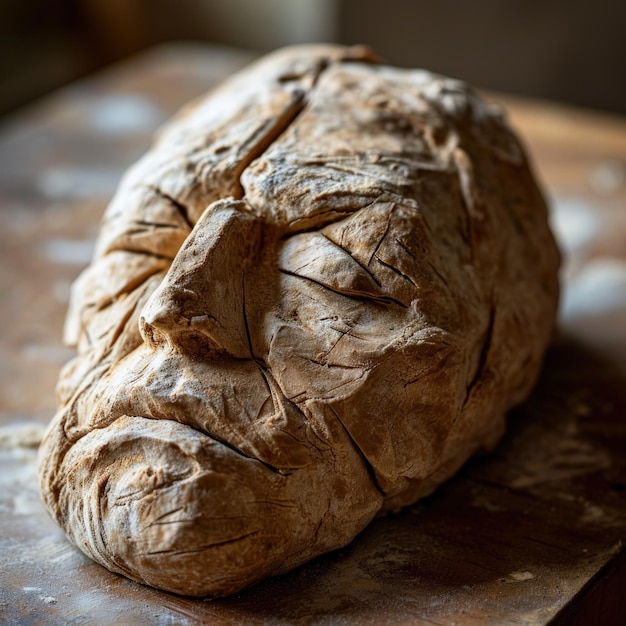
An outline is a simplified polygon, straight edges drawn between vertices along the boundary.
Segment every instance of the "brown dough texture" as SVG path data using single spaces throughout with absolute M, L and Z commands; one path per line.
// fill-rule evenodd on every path
M 422 71 L 384 67 L 364 47 L 306 46 L 284 49 L 261 59 L 179 114 L 160 133 L 153 147 L 125 176 L 104 217 L 94 260 L 74 285 L 65 331 L 78 356 L 63 369 L 58 388 L 59 407 L 40 450 L 41 488 L 46 507 L 74 544 L 97 562 L 136 581 L 181 594 L 224 596 L 347 544 L 376 516 L 411 504 L 451 476 L 476 451 L 493 447 L 502 433 L 506 411 L 526 398 L 535 382 L 553 327 L 558 296 L 558 252 L 548 227 L 546 205 L 520 145 L 499 111 L 484 104 L 465 83 Z

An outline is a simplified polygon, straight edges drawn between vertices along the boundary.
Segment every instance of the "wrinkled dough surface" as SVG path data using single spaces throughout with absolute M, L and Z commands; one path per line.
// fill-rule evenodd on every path
M 558 295 L 558 253 L 547 225 L 547 210 L 522 148 L 500 113 L 483 103 L 466 84 L 421 70 L 402 70 L 378 65 L 373 53 L 361 47 L 307 46 L 279 50 L 235 75 L 164 127 L 152 149 L 126 175 L 104 216 L 94 260 L 74 284 L 64 337 L 79 352 L 60 374 L 58 408 L 40 451 L 41 488 L 46 507 L 76 545 L 103 566 L 139 582 L 183 594 L 225 596 L 351 541 L 376 515 L 411 504 L 448 478 L 477 450 L 494 446 L 503 430 L 505 412 L 527 397 L 536 379 L 553 326 Z

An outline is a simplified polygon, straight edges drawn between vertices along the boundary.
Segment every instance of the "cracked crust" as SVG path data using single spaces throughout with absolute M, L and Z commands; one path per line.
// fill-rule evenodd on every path
M 496 444 L 507 410 L 527 397 L 539 370 L 556 311 L 558 254 L 547 225 L 547 209 L 518 142 L 498 112 L 483 104 L 465 84 L 420 70 L 400 70 L 378 65 L 373 53 L 362 47 L 311 46 L 285 49 L 260 60 L 181 113 L 160 134 L 152 150 L 127 173 L 105 215 L 94 261 L 75 283 L 64 336 L 79 354 L 62 372 L 58 389 L 59 410 L 50 426 L 39 456 L 42 492 L 47 508 L 75 544 L 99 563 L 134 580 L 179 593 L 227 595 L 347 543 L 376 515 L 405 506 L 432 491 L 476 451 Z

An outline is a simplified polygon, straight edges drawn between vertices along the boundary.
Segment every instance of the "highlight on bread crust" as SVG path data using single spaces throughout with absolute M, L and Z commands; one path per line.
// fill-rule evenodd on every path
M 502 432 L 506 411 L 526 398 L 537 377 L 554 322 L 558 293 L 558 252 L 547 224 L 547 208 L 520 144 L 499 111 L 483 103 L 466 84 L 424 71 L 387 68 L 364 47 L 304 46 L 277 51 L 235 75 L 164 127 L 151 150 L 127 173 L 104 216 L 95 257 L 74 286 L 64 335 L 79 354 L 62 371 L 58 388 L 59 409 L 48 430 L 39 457 L 41 488 L 46 508 L 80 549 L 103 566 L 137 581 L 181 594 L 224 596 L 348 543 L 377 515 L 409 505 L 447 479 L 477 450 L 494 446 Z

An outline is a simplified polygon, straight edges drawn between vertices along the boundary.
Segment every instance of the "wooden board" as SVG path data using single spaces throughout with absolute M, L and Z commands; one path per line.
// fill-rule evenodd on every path
M 70 545 L 44 511 L 36 489 L 34 459 L 43 428 L 54 412 L 54 387 L 60 366 L 73 354 L 59 342 L 70 283 L 89 260 L 101 212 L 125 168 L 146 149 L 152 133 L 173 111 L 249 60 L 250 54 L 207 46 L 170 45 L 157 48 L 98 75 L 65 88 L 7 120 L 0 128 L 0 287 L 0 622 L 27 624 L 436 624 L 440 625 L 575 624 L 623 624 L 626 618 L 626 551 L 626 275 L 626 121 L 540 103 L 501 98 L 532 151 L 553 200 L 555 226 L 566 254 L 561 322 L 534 397 L 510 416 L 508 433 L 494 454 L 475 460 L 428 499 L 399 514 L 375 521 L 348 547 L 221 602 L 191 599 L 152 590 L 110 573 L 89 561 Z

